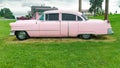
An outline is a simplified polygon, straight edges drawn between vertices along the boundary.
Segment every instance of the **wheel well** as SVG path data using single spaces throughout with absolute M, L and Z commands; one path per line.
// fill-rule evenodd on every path
M 84 34 L 78 34 L 77 37 L 79 37 Z M 94 36 L 94 34 L 89 34 L 92 36 Z
M 82 35 L 84 34 L 78 34 L 77 37 Z M 93 35 L 95 34 L 91 34 L 89 35 Z M 88 33 L 87 32 L 87 34 L 88 34 Z
M 83 34 L 78 34 L 77 37 L 79 37 Z
M 26 31 L 22 31 L 26 33 L 28 37 L 30 37 L 28 33 Z M 15 31 L 15 35 L 18 34 L 16 33 L 21 31 Z

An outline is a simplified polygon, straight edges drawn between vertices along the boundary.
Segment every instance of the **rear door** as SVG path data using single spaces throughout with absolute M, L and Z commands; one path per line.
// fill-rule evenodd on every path
M 76 36 L 77 36 L 79 29 L 78 31 L 79 25 L 79 24 L 76 19 L 77 18 L 76 15 L 72 14 L 64 13 L 62 13 L 62 17 L 61 26 L 61 31 L 62 35 L 69 36 L 73 36 L 71 37 Z

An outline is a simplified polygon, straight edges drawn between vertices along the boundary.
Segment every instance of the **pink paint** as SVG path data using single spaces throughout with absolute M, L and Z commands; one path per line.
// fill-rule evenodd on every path
M 12 32 L 19 31 L 26 31 L 30 37 L 75 37 L 82 34 L 91 34 L 96 35 L 111 34 L 113 33 L 112 30 L 110 23 L 106 22 L 108 21 L 94 19 L 86 20 L 82 17 L 82 13 L 78 12 L 63 11 L 55 10 L 53 11 L 48 11 L 44 12 L 44 17 L 45 15 L 45 14 L 58 13 L 59 15 L 59 20 L 55 21 L 46 21 L 45 19 L 41 21 L 41 20 L 27 20 L 21 21 L 23 20 L 17 21 L 14 23 L 10 23 L 11 29 Z M 74 21 L 63 21 L 62 18 L 62 13 L 64 13 L 76 15 L 76 20 Z M 82 19 L 82 21 L 78 21 L 77 16 L 81 17 Z M 39 19 L 38 16 L 36 17 Z

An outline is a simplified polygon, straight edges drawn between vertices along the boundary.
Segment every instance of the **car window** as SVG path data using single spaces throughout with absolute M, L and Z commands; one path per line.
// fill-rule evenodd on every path
M 57 13 L 53 13 L 49 14 L 45 14 L 45 18 L 46 16 L 45 20 L 48 21 L 58 21 L 59 19 L 59 14 Z
M 82 18 L 78 16 L 77 17 L 78 21 L 82 21 Z
M 76 21 L 76 15 L 64 13 L 62 13 L 62 20 L 65 21 Z
M 80 15 L 86 20 L 88 20 L 88 18 L 89 17 L 85 16 L 85 14 Z
M 39 19 L 40 20 L 44 20 L 44 15 L 43 13 Z

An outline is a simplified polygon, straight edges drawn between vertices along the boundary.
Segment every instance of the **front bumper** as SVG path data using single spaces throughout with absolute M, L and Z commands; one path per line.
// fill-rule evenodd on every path
M 15 34 L 15 32 L 14 31 L 10 31 L 10 36 L 14 36 Z

